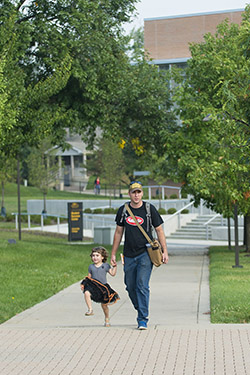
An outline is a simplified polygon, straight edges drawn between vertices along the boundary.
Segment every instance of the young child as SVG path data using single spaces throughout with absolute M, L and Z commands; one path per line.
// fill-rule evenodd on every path
M 103 247 L 99 246 L 92 249 L 90 256 L 93 262 L 88 269 L 88 276 L 81 281 L 81 290 L 83 291 L 86 304 L 87 304 L 88 310 L 84 315 L 89 316 L 94 315 L 92 307 L 92 300 L 101 304 L 105 317 L 105 327 L 110 327 L 109 314 L 109 309 L 108 305 L 117 302 L 118 299 L 120 299 L 118 294 L 113 290 L 107 282 L 106 276 L 108 272 L 111 276 L 115 276 L 117 270 L 116 266 L 112 267 L 107 263 L 108 254 L 107 250 Z

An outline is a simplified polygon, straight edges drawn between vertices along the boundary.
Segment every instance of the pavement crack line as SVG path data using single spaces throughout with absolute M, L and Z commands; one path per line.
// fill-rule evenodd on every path
M 201 294 L 202 284 L 204 271 L 205 257 L 208 256 L 204 254 L 203 257 L 201 271 L 199 283 L 199 288 L 198 297 L 197 308 L 196 323 L 199 324 L 200 307 L 201 298 Z

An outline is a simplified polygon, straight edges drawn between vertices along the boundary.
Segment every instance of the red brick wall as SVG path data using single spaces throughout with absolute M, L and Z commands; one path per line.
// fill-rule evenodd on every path
M 149 20 L 144 22 L 144 28 L 145 50 L 149 52 L 151 58 L 157 60 L 170 59 L 185 58 L 190 57 L 189 46 L 189 42 L 201 42 L 203 39 L 203 35 L 209 32 L 215 33 L 217 25 L 226 19 L 234 23 L 240 23 L 242 11 L 219 13 L 177 17 L 178 18 L 172 18 Z

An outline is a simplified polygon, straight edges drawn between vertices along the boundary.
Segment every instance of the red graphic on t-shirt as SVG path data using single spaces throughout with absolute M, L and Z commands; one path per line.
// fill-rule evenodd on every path
M 130 216 L 126 218 L 126 222 L 130 225 L 136 226 L 137 225 L 134 220 L 131 216 Z M 142 225 L 144 221 L 143 218 L 136 216 L 135 217 L 140 225 Z

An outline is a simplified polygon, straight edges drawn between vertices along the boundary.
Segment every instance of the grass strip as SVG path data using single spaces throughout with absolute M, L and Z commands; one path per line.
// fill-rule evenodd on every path
M 227 247 L 212 247 L 209 249 L 210 263 L 210 294 L 211 316 L 211 323 L 226 323 L 237 324 L 250 323 L 250 258 L 243 250 L 240 252 L 239 263 L 244 268 L 234 268 L 231 266 L 235 265 L 235 256 L 234 251 L 230 251 Z
M 54 199 L 68 199 L 73 200 L 71 199 L 79 200 L 92 199 L 96 200 L 101 199 L 108 199 L 108 197 L 91 194 L 73 192 L 61 191 L 50 189 L 47 195 L 47 200 Z M 17 212 L 18 207 L 17 206 L 17 185 L 13 183 L 7 183 L 4 188 L 4 206 L 6 209 L 7 213 Z M 43 200 L 43 195 L 41 191 L 37 188 L 28 186 L 28 188 L 22 185 L 20 186 L 21 198 L 21 211 L 26 213 L 27 209 L 27 200 L 35 199 Z
M 50 236 L 26 233 L 22 232 L 22 240 L 18 241 L 18 233 L 15 231 L 0 231 L 0 255 L 1 259 L 0 268 L 0 324 L 13 316 L 34 305 L 50 297 L 58 292 L 74 283 L 79 281 L 87 275 L 88 266 L 91 262 L 90 255 L 91 249 L 96 245 L 90 244 L 82 244 L 68 243 L 67 238 L 62 236 Z M 17 243 L 9 243 L 8 239 L 15 239 Z M 111 246 L 106 245 L 106 249 L 110 252 Z

